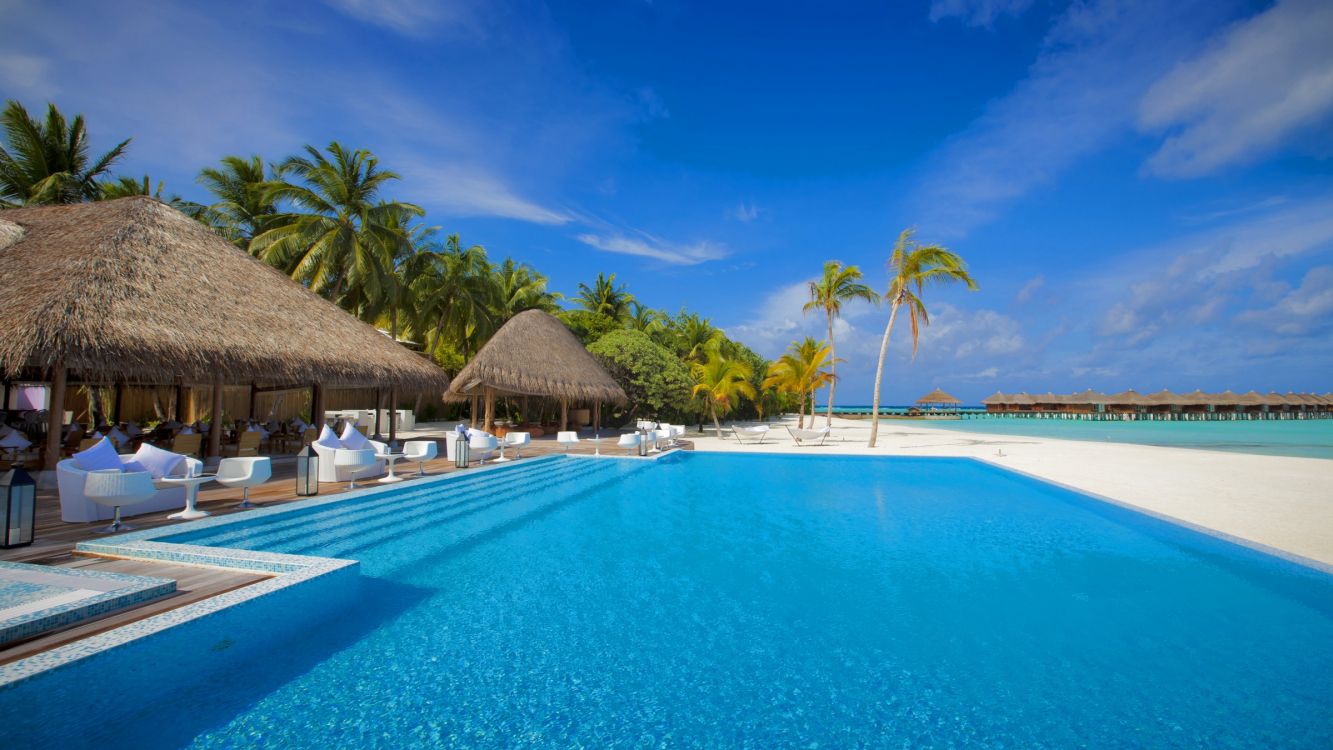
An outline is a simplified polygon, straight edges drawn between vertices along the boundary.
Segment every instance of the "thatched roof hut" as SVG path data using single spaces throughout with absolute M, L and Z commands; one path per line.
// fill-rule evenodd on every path
M 1162 390 L 1141 396 L 1141 404 L 1149 406 L 1172 406 L 1180 404 L 1180 396 L 1167 389 Z
M 0 336 L 0 369 L 13 376 L 25 367 L 46 370 L 60 362 L 73 375 L 92 382 L 172 383 L 177 379 L 210 384 L 219 376 L 227 383 L 319 383 L 327 385 L 440 388 L 447 386 L 446 373 L 265 263 L 244 253 L 199 223 L 154 198 L 134 197 L 111 201 L 0 211 L 0 220 L 22 231 L 0 247 L 0 298 L 5 301 L 6 326 Z
M 453 380 L 446 397 L 457 401 L 481 396 L 486 399 L 485 424 L 488 431 L 493 424 L 494 398 L 498 395 L 540 396 L 560 400 L 564 413 L 569 402 L 580 402 L 624 404 L 628 401 L 626 394 L 566 326 L 553 316 L 541 310 L 528 310 L 517 315 L 502 326 Z
M 956 405 L 961 404 L 960 400 L 945 392 L 938 388 L 936 388 L 929 393 L 916 400 L 915 404 L 922 405 L 934 404 L 947 405 Z
M 449 384 L 446 374 L 432 363 L 394 343 L 373 328 L 222 239 L 206 227 L 152 197 L 133 197 L 110 201 L 0 211 L 0 299 L 4 299 L 6 324 L 0 335 L 0 372 L 9 379 L 25 373 L 51 379 L 54 400 L 62 399 L 66 375 L 88 382 L 144 384 L 213 383 L 218 407 L 222 384 L 301 386 L 362 386 L 443 390 Z
M 981 403 L 986 406 L 999 405 L 1007 405 L 1012 403 L 1012 396 L 998 391 L 996 393 L 983 399 Z

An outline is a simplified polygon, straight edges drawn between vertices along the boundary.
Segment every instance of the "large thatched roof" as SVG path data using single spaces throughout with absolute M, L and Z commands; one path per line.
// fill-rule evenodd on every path
M 501 394 L 532 395 L 575 400 L 626 403 L 626 394 L 570 331 L 552 315 L 540 310 L 530 310 L 519 314 L 503 325 L 454 379 L 448 394 L 454 399 L 483 394 L 488 387 Z
M 916 404 L 961 404 L 960 400 L 945 392 L 938 388 L 916 400 Z
M 268 265 L 244 253 L 203 226 L 156 199 L 136 197 L 111 201 L 0 211 L 0 297 L 6 322 L 0 334 L 0 370 L 14 376 L 24 367 L 47 368 L 62 360 L 77 378 L 147 383 L 210 382 L 219 375 L 227 382 L 437 388 L 447 387 L 446 373 Z

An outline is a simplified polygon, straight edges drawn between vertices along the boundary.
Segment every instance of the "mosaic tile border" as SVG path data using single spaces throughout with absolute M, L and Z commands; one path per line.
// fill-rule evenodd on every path
M 175 580 L 115 573 L 7 562 L 0 561 L 0 570 L 23 570 L 72 580 L 73 586 L 78 579 L 118 582 L 120 586 L 72 601 L 0 620 L 0 645 L 34 636 L 43 632 L 70 625 L 122 608 L 146 602 L 176 592 Z

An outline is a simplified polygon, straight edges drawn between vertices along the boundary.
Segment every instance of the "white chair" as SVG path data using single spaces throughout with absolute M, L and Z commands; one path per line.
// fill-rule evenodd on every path
M 98 533 L 113 533 L 134 528 L 121 522 L 121 506 L 134 505 L 153 498 L 158 491 L 149 472 L 123 472 L 113 469 L 85 472 L 83 496 L 93 503 L 114 508 L 113 522 L 108 526 L 97 529 Z
M 576 431 L 560 431 L 557 435 L 557 442 L 563 447 L 566 452 L 573 446 L 580 442 Z
M 243 500 L 237 507 L 244 508 L 256 507 L 248 500 L 248 492 L 251 487 L 262 485 L 272 477 L 271 462 L 268 457 L 237 457 L 220 459 L 215 480 L 221 485 L 227 487 L 240 487 L 243 491 Z
M 419 470 L 417 476 L 425 476 L 424 462 L 438 458 L 438 446 L 435 440 L 417 440 L 404 442 L 404 458 L 409 461 L 416 461 L 419 465 Z
M 323 445 L 316 441 L 310 444 L 319 457 L 319 481 L 328 483 L 351 481 L 350 468 L 351 464 L 339 464 L 337 460 L 337 451 L 347 449 L 339 448 L 333 448 Z M 376 453 L 388 453 L 388 447 L 386 443 L 372 440 L 368 440 L 366 450 L 371 450 L 372 456 Z M 375 465 L 379 473 L 384 472 L 385 462 L 376 458 Z M 365 476 L 371 476 L 367 468 L 357 469 L 358 476 L 364 471 Z
M 484 465 L 487 459 L 494 453 L 498 446 L 498 442 L 496 437 L 487 433 L 478 431 L 473 431 L 469 439 L 469 448 L 470 456 L 475 458 L 479 463 Z
M 632 455 L 640 444 L 641 439 L 639 433 L 628 433 L 620 436 L 616 446 L 627 449 L 627 455 Z
M 355 480 L 358 475 L 365 474 L 369 475 L 370 471 L 383 465 L 377 458 L 375 449 L 367 448 L 365 449 L 335 449 L 334 454 L 334 462 L 339 474 L 347 477 L 348 489 L 355 489 Z
M 527 432 L 509 432 L 505 437 L 506 444 L 514 450 L 514 459 L 521 459 L 521 447 L 531 444 L 531 434 Z
M 641 438 L 648 448 L 648 453 L 661 453 L 657 445 L 660 434 L 658 430 L 650 429 Z

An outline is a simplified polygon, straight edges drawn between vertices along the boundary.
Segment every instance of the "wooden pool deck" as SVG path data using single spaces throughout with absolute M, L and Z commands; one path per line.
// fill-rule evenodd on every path
M 12 549 L 0 549 L 0 560 L 106 571 L 175 579 L 178 587 L 174 595 L 5 646 L 0 646 L 0 665 L 94 634 L 263 580 L 267 577 L 233 569 L 107 558 L 75 553 L 75 544 L 87 540 L 108 538 L 95 530 L 106 526 L 106 521 L 91 523 L 67 523 L 61 520 L 58 494 L 54 489 L 37 492 L 35 541 L 31 546 Z M 251 501 L 266 508 L 303 499 L 295 496 L 295 460 L 289 456 L 273 457 L 273 479 L 249 492 Z M 224 488 L 212 482 L 201 487 L 197 507 L 217 516 L 246 512 L 236 507 L 241 495 L 240 490 Z M 552 437 L 542 437 L 523 448 L 521 461 L 555 453 L 594 454 L 594 445 L 585 441 L 566 452 Z M 165 517 L 173 511 L 159 511 L 124 519 L 137 530 L 187 523 Z M 440 438 L 440 457 L 425 464 L 428 477 L 460 471 L 444 457 L 444 444 Z M 395 472 L 406 479 L 400 486 L 407 486 L 416 478 L 417 464 L 399 460 Z M 321 483 L 320 498 L 347 492 L 346 483 Z M 610 448 L 603 439 L 602 452 L 618 453 L 613 443 Z M 374 479 L 359 483 L 358 487 L 375 486 Z M 687 440 L 683 447 L 693 448 Z

